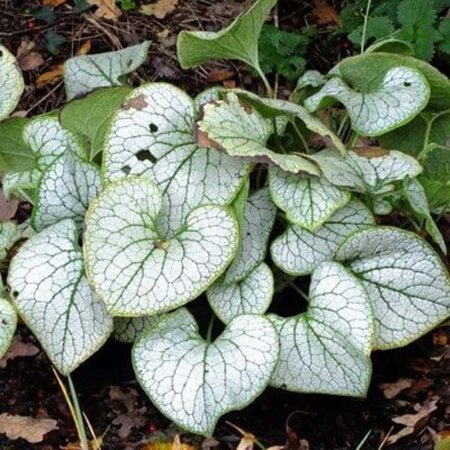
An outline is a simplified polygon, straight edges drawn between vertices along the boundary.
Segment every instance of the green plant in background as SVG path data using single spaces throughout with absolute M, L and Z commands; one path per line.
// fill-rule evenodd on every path
M 410 43 L 416 57 L 427 61 L 432 58 L 436 50 L 446 53 L 450 52 L 450 21 L 445 14 L 450 6 L 450 2 L 446 0 L 380 0 L 374 1 L 367 24 L 367 33 L 364 43 L 391 37 Z M 340 14 L 342 21 L 342 28 L 337 32 L 347 34 L 350 41 L 357 46 L 361 45 L 366 0 L 346 2 Z
M 0 59 L 0 134 L 0 150 L 5 192 L 28 197 L 35 204 L 30 224 L 37 233 L 24 243 L 10 265 L 8 275 L 10 298 L 2 300 L 0 350 L 6 349 L 16 325 L 16 311 L 39 340 L 53 364 L 63 374 L 69 374 L 113 335 L 123 342 L 134 342 L 133 362 L 137 378 L 153 403 L 181 428 L 211 436 L 221 414 L 247 406 L 269 385 L 297 392 L 365 396 L 371 377 L 370 352 L 407 345 L 450 316 L 450 279 L 438 253 L 420 236 L 425 230 L 443 254 L 447 248 L 431 213 L 450 211 L 450 196 L 442 193 L 450 185 L 449 142 L 450 81 L 428 63 L 404 54 L 409 45 L 391 40 L 371 46 L 362 55 L 344 59 L 326 75 L 307 71 L 300 79 L 291 101 L 276 99 L 258 57 L 258 37 L 275 0 L 258 0 L 253 7 L 220 32 L 181 32 L 178 41 L 178 56 L 183 67 L 194 67 L 216 57 L 243 60 L 261 75 L 269 94 L 265 98 L 240 89 L 211 88 L 192 99 L 177 87 L 164 83 L 148 83 L 134 89 L 121 85 L 125 75 L 139 66 L 146 58 L 148 43 L 118 52 L 72 58 L 65 66 L 65 86 L 69 102 L 57 116 L 41 116 L 19 122 L 6 118 L 16 105 L 24 84 L 11 56 Z M 281 295 L 287 279 L 299 295 L 283 299 L 303 306 L 305 312 L 289 318 L 267 313 L 276 290 Z M 214 313 L 207 331 L 200 329 L 188 306 L 195 299 L 209 304 Z M 389 214 L 395 209 L 407 219 L 404 229 L 377 225 L 376 216 Z M 359 137 L 378 140 L 381 146 L 355 146 Z M 214 319 L 222 322 L 225 330 L 215 339 Z M 17 154 L 8 154 L 9 142 L 19 142 Z M 107 74 L 98 67 L 110 67 Z

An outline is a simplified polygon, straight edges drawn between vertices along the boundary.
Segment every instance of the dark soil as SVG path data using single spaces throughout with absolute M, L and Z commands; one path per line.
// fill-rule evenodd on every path
M 369 430 L 372 434 L 363 449 L 432 450 L 435 433 L 450 430 L 450 327 L 442 327 L 414 344 L 395 351 L 378 352 L 373 355 L 374 369 L 372 384 L 367 399 L 363 400 L 325 396 L 292 394 L 270 388 L 247 409 L 229 414 L 220 421 L 215 434 L 216 442 L 184 434 L 156 411 L 136 383 L 130 361 L 130 346 L 111 341 L 73 374 L 82 405 L 98 436 L 104 434 L 103 450 L 140 449 L 149 441 L 170 441 L 180 432 L 183 441 L 199 448 L 235 448 L 241 436 L 225 421 L 230 422 L 251 433 L 265 446 L 284 445 L 291 450 L 354 450 Z M 258 91 L 262 88 L 242 64 L 216 62 L 194 71 L 182 71 L 178 65 L 175 52 L 175 37 L 181 29 L 219 29 L 246 5 L 241 1 L 181 0 L 175 12 L 163 20 L 143 16 L 138 12 L 125 13 L 117 23 L 95 19 L 91 13 L 75 14 L 69 1 L 55 9 L 55 20 L 50 25 L 34 17 L 42 8 L 42 2 L 37 0 L 0 0 L 0 41 L 14 53 L 25 40 L 34 42 L 36 51 L 43 56 L 44 62 L 38 69 L 25 72 L 27 88 L 18 109 L 32 115 L 53 110 L 65 103 L 62 81 L 37 88 L 36 79 L 77 52 L 84 42 L 91 41 L 93 53 L 122 48 L 148 39 L 153 42 L 149 61 L 130 78 L 134 86 L 144 81 L 163 80 L 177 84 L 193 95 L 217 82 L 217 72 L 231 72 L 224 82 Z M 37 356 L 13 358 L 0 372 L 0 412 L 36 417 L 50 417 L 58 420 L 59 429 L 48 434 L 42 443 L 33 445 L 23 440 L 12 441 L 0 434 L 0 450 L 53 450 L 77 441 L 77 435 L 68 409 L 45 354 L 41 351 Z M 311 47 L 309 67 L 325 71 L 351 51 L 346 41 L 338 40 L 331 45 L 327 38 L 329 26 L 320 26 L 317 39 Z M 278 13 L 280 24 L 295 29 L 312 22 L 313 3 L 305 0 L 286 0 L 280 2 Z M 385 448 L 383 442 L 387 435 L 396 433 L 403 427 L 392 422 L 392 418 L 405 414 L 415 414 L 420 406 L 435 400 L 438 408 L 420 421 L 409 435 L 394 445 Z M 379 385 L 394 382 L 401 378 L 411 379 L 411 386 L 391 399 L 386 399 Z M 46 36 L 50 30 L 67 38 L 57 55 L 52 55 L 46 47 Z M 136 425 L 126 437 L 120 434 L 116 419 L 125 415 Z M 22 342 L 38 344 L 22 325 L 17 333 Z M 30 206 L 22 204 L 19 209 L 17 219 L 24 220 L 30 213 Z M 450 222 L 445 217 L 440 223 L 443 232 L 450 243 Z M 280 79 L 280 95 L 287 95 L 293 87 Z M 199 319 L 204 320 L 206 312 L 200 312 Z

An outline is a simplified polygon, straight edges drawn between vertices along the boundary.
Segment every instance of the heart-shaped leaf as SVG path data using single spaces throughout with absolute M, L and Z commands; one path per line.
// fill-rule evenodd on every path
M 129 47 L 122 50 L 90 55 L 82 55 L 71 58 L 64 63 L 64 80 L 67 97 L 70 100 L 77 96 L 84 95 L 98 88 L 116 86 L 123 84 L 119 79 L 123 76 L 134 71 L 145 62 L 150 44 L 147 40 L 141 44 Z
M 0 122 L 0 134 L 2 138 L 0 141 L 0 170 L 4 173 L 20 171 L 23 171 L 33 167 L 34 159 L 33 153 L 23 139 L 23 129 L 29 121 L 29 119 L 13 117 L 11 118 Z
M 326 179 L 301 175 L 296 175 L 288 174 L 276 168 L 271 168 L 269 172 L 269 183 L 271 196 L 276 205 L 285 212 L 288 220 L 292 223 L 312 231 L 318 228 L 332 216 L 335 211 L 342 207 L 350 200 L 351 196 L 350 192 L 344 191 L 330 183 Z
M 332 149 L 322 151 L 311 156 L 319 165 L 328 181 L 337 186 L 343 187 L 360 193 L 379 194 L 385 193 L 394 189 L 393 183 L 408 178 L 414 178 L 422 172 L 422 167 L 414 158 L 401 152 L 393 150 L 389 151 L 375 147 L 354 148 L 344 156 L 337 151 Z
M 8 117 L 11 112 L 15 109 L 18 103 L 24 89 L 24 83 L 23 78 L 15 58 L 4 46 L 0 45 L 0 121 Z
M 164 414 L 181 427 L 195 433 L 206 435 L 211 435 L 220 416 L 229 411 L 243 408 L 256 398 L 267 386 L 278 359 L 279 349 L 278 339 L 275 329 L 266 317 L 255 315 L 242 315 L 234 319 L 213 343 L 206 342 L 200 337 L 195 320 L 186 309 L 180 309 L 162 320 L 135 344 L 133 351 L 133 362 L 138 380 L 152 401 Z
M 240 281 L 225 284 L 223 278 L 210 287 L 207 292 L 208 300 L 210 305 L 216 314 L 224 323 L 228 323 L 237 316 L 243 314 L 264 314 L 270 305 L 273 296 L 274 288 L 274 281 L 272 271 L 265 263 L 262 263 Z
M 147 177 L 128 177 L 118 182 L 111 183 L 91 205 L 86 217 L 85 252 L 88 275 L 96 291 L 105 302 L 109 311 L 115 315 L 124 316 L 134 316 L 151 315 L 171 310 L 194 299 L 219 277 L 234 257 L 238 241 L 238 225 L 226 208 L 212 205 L 198 207 L 190 212 L 179 232 L 167 238 L 158 228 L 157 219 L 165 214 L 160 191 Z
M 32 219 L 32 224 L 38 232 L 49 226 L 67 218 L 73 219 L 80 226 L 83 222 L 85 213 L 89 204 L 99 194 L 101 183 L 100 173 L 97 167 L 69 151 L 60 156 L 44 173 L 39 183 Z
M 3 298 L 0 298 L 0 360 L 7 351 L 10 345 L 14 335 L 16 329 L 17 323 L 17 315 L 15 310 L 9 301 Z
M 130 318 L 124 317 L 114 317 L 114 330 L 113 334 L 115 339 L 119 342 L 128 343 L 133 343 L 146 332 L 146 330 L 155 325 L 162 317 L 158 315 L 153 316 L 146 316 Z
M 281 348 L 279 364 L 271 382 L 273 386 L 299 392 L 323 393 L 337 395 L 364 396 L 367 391 L 371 374 L 371 364 L 370 355 L 374 332 L 373 317 L 369 300 L 365 290 L 355 277 L 339 264 L 331 262 L 327 262 L 320 265 L 312 274 L 308 307 L 308 311 L 295 317 L 283 318 L 276 316 L 269 316 L 279 332 Z
M 69 131 L 63 129 L 56 117 L 38 117 L 30 122 L 24 127 L 23 134 L 24 141 L 30 148 L 34 158 L 34 166 L 19 172 L 11 172 L 6 174 L 3 180 L 3 190 L 7 196 L 14 193 L 19 193 L 23 190 L 32 190 L 36 188 L 43 173 L 59 156 L 66 152 L 70 151 L 83 157 L 85 152 L 79 139 Z
M 398 127 L 410 121 L 424 109 L 430 99 L 430 88 L 426 79 L 420 71 L 407 67 L 400 66 L 389 69 L 385 74 L 376 73 L 371 79 L 371 83 L 362 90 L 358 91 L 350 88 L 344 80 L 336 77 L 329 80 L 318 93 L 305 100 L 305 107 L 312 112 L 334 100 L 341 102 L 346 108 L 352 123 L 352 128 L 359 134 L 366 136 L 378 136 Z
M 297 276 L 310 274 L 320 263 L 334 259 L 337 250 L 341 244 L 350 234 L 367 226 L 375 225 L 375 219 L 369 210 L 360 202 L 352 199 L 346 206 L 340 209 L 325 223 L 319 228 L 312 232 L 295 225 L 290 225 L 282 235 L 273 241 L 271 248 L 271 256 L 274 263 L 286 273 Z
M 336 259 L 346 265 L 362 283 L 368 294 L 374 310 L 377 331 L 376 348 L 387 349 L 405 345 L 413 341 L 437 325 L 450 315 L 450 280 L 446 269 L 438 256 L 424 240 L 412 233 L 390 227 L 372 227 L 354 233 L 341 245 L 336 255 Z
M 39 340 L 53 364 L 64 374 L 70 373 L 97 350 L 108 338 L 112 330 L 112 319 L 106 311 L 104 304 L 96 298 L 84 274 L 82 251 L 78 244 L 77 225 L 71 220 L 64 220 L 44 230 L 27 241 L 11 262 L 8 279 L 12 294 L 12 301 L 21 317 Z
M 256 71 L 261 71 L 259 64 L 258 51 L 258 42 L 262 26 L 266 19 L 270 11 L 276 3 L 276 0 L 257 0 L 253 6 L 246 12 L 237 17 L 232 24 L 218 32 L 190 31 L 182 31 L 179 35 L 177 43 L 177 53 L 180 64 L 184 69 L 195 67 L 212 59 L 237 59 L 245 62 L 253 67 Z
M 243 222 L 241 228 L 239 244 L 234 260 L 227 270 L 224 279 L 224 284 L 235 283 L 243 279 L 259 265 L 265 258 L 267 250 L 267 242 L 275 220 L 276 214 L 276 207 L 271 199 L 268 189 L 262 189 L 253 193 L 248 199 L 244 207 Z
M 276 165 L 285 171 L 294 173 L 303 172 L 313 175 L 321 175 L 315 163 L 299 153 L 291 154 L 276 153 L 265 146 L 269 136 L 274 133 L 273 120 L 264 117 L 255 108 L 241 104 L 236 92 L 227 93 L 226 99 L 211 103 L 204 106 L 204 118 L 198 122 L 200 131 L 205 134 L 208 144 L 225 151 L 232 156 L 251 159 L 257 162 L 263 162 Z
M 227 205 L 234 199 L 248 171 L 248 166 L 240 161 L 212 149 L 199 148 L 196 143 L 193 130 L 197 112 L 193 100 L 182 91 L 175 87 L 162 83 L 153 83 L 138 88 L 130 95 L 114 118 L 105 146 L 104 171 L 105 177 L 109 180 L 119 179 L 129 174 L 139 175 L 145 173 L 161 188 L 168 213 L 162 220 L 168 223 L 160 224 L 172 232 L 176 232 L 192 209 L 203 204 Z

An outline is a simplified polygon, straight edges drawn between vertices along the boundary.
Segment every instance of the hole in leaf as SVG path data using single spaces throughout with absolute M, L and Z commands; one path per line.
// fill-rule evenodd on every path
M 141 149 L 143 150 L 139 150 L 136 154 L 137 159 L 140 161 L 149 161 L 153 163 L 157 162 L 156 161 L 156 159 L 154 155 L 147 149 Z
M 124 165 L 121 169 L 122 172 L 127 175 L 131 172 L 131 167 L 127 165 L 125 167 Z
M 412 83 L 408 81 L 406 81 L 403 83 L 405 87 L 410 87 Z
M 153 123 L 150 123 L 149 128 L 150 132 L 154 133 L 158 131 L 158 126 Z
M 127 67 L 130 67 L 131 66 L 133 61 L 132 60 L 128 60 L 127 65 Z
M 13 298 L 17 298 L 19 296 L 19 292 L 17 291 L 13 291 L 12 290 L 11 295 Z

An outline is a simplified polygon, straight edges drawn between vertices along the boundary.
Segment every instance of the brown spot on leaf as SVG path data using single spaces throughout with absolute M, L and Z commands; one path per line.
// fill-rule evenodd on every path
M 148 104 L 146 101 L 144 94 L 139 94 L 138 96 L 131 99 L 126 102 L 122 105 L 121 110 L 125 111 L 129 111 L 130 109 L 134 109 L 140 111 L 144 109 L 144 108 L 148 106 Z
M 380 147 L 372 146 L 369 146 L 365 147 L 360 147 L 352 148 L 351 150 L 356 153 L 360 156 L 365 157 L 369 159 L 371 158 L 375 158 L 387 155 L 389 154 L 389 150 L 384 149 Z
M 207 133 L 201 130 L 197 125 L 194 132 L 197 144 L 201 147 L 213 148 L 219 150 L 224 151 L 223 147 L 218 144 L 218 143 L 214 141 L 209 138 Z

